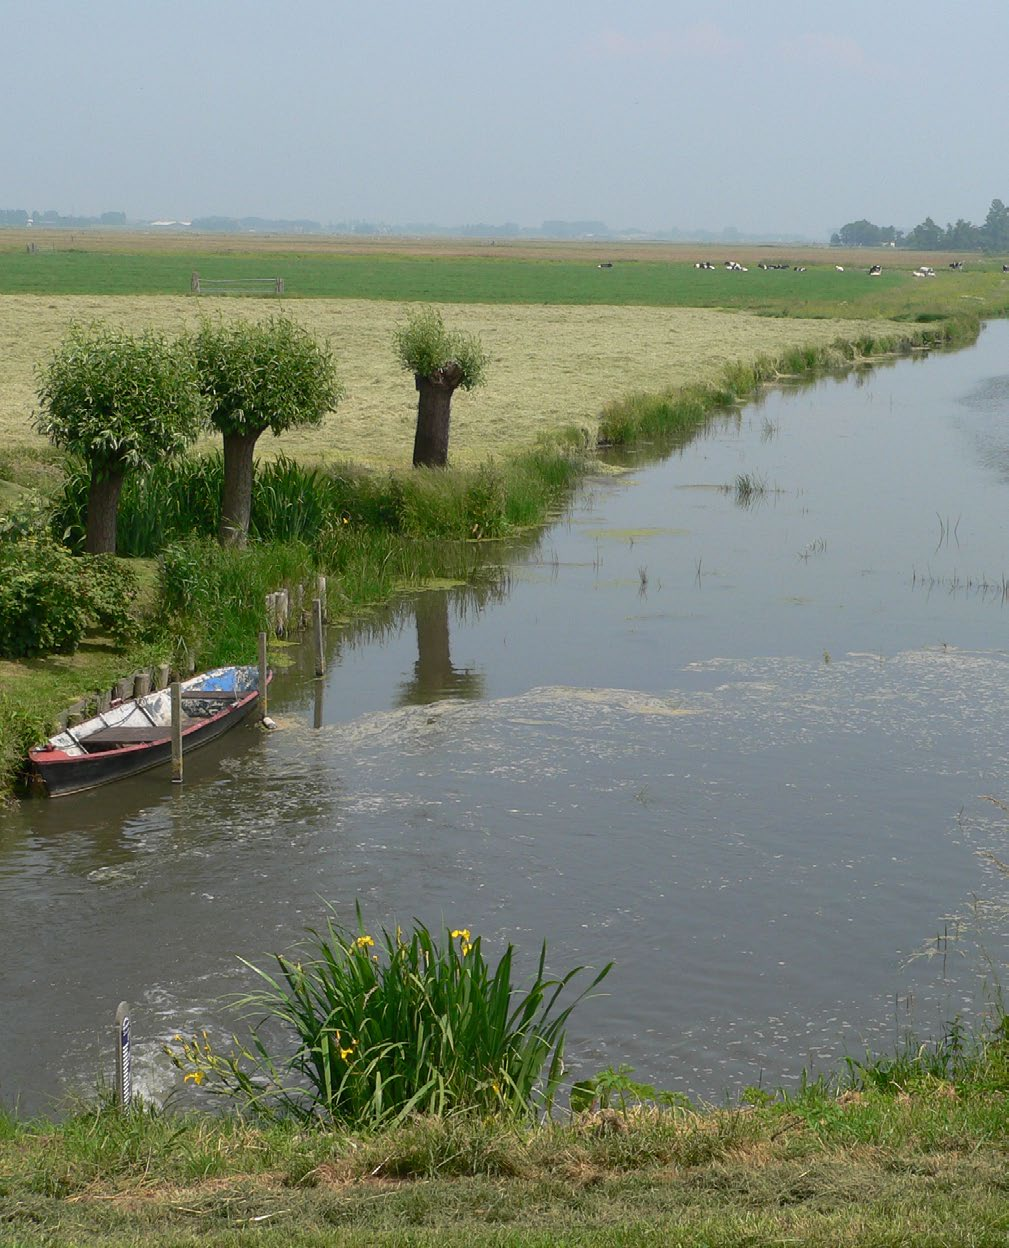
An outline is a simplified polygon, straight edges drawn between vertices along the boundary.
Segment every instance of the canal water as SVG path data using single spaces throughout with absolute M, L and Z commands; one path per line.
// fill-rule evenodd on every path
M 1006 518 L 1009 513 L 1009 322 L 989 325 L 975 346 L 766 393 L 682 448 L 648 446 L 587 484 L 562 522 L 510 548 L 479 590 L 426 593 L 330 637 L 327 678 L 315 683 L 307 654 L 276 678 L 271 705 L 279 731 L 243 727 L 189 760 L 182 788 L 155 773 L 74 799 L 26 801 L 0 820 L 0 1103 L 32 1113 L 111 1074 L 111 1024 L 120 999 L 132 1002 L 136 1085 L 158 1099 L 179 1086 L 160 1045 L 197 1025 L 225 1037 L 232 1024 L 222 1000 L 254 982 L 243 958 L 263 966 L 333 907 L 351 925 L 357 901 L 372 928 L 422 921 L 480 932 L 492 953 L 514 941 L 528 969 L 545 937 L 552 970 L 616 963 L 599 996 L 579 1006 L 569 1025 L 569 1056 L 579 1074 L 627 1062 L 641 1079 L 716 1102 L 753 1083 L 773 1088 L 892 1045 L 909 1031 L 935 1038 L 951 1018 L 977 1019 L 997 989 L 1009 938 L 1009 878 L 1009 695 Z

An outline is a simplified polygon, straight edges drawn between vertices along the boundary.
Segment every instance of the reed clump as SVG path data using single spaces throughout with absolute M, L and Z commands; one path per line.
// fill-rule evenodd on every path
M 538 1110 L 551 1112 L 564 1070 L 565 1025 L 574 1007 L 608 974 L 608 964 L 573 1001 L 561 1006 L 560 998 L 583 969 L 579 967 L 558 978 L 547 975 L 545 943 L 530 985 L 521 991 L 513 982 L 514 947 L 509 944 L 495 966 L 485 955 L 481 937 L 464 928 L 447 930 L 441 938 L 417 920 L 411 932 L 381 930 L 374 938 L 364 928 L 359 908 L 356 933 L 336 922 L 331 912 L 323 929 L 309 929 L 305 942 L 290 954 L 275 954 L 273 973 L 249 964 L 262 986 L 236 1000 L 235 1008 L 254 1020 L 245 1039 L 233 1038 L 231 1051 L 224 1053 L 200 1031 L 165 1050 L 186 1080 L 232 1100 L 242 1111 L 273 1119 L 364 1126 L 397 1123 L 420 1113 L 442 1119 L 463 1110 L 504 1119 L 528 1117 Z
M 258 542 L 305 542 L 325 545 L 335 529 L 383 531 L 414 539 L 476 539 L 502 536 L 515 529 L 539 523 L 563 500 L 585 468 L 585 447 L 568 440 L 543 443 L 501 466 L 489 461 L 475 469 L 452 470 L 432 469 L 382 474 L 348 466 L 329 468 L 305 465 L 285 456 L 255 465 L 249 537 Z M 221 452 L 156 465 L 150 472 L 127 479 L 119 504 L 118 552 L 125 557 L 156 557 L 172 543 L 192 536 L 210 538 L 218 531 L 224 472 Z M 52 513 L 51 528 L 57 538 L 75 552 L 83 550 L 89 475 L 84 465 L 72 463 Z

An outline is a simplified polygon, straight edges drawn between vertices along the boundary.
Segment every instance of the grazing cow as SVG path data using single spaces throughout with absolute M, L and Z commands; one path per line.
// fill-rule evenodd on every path
M 844 267 L 840 265 L 835 265 L 835 271 L 844 273 Z
M 882 271 L 882 266 L 878 264 L 874 264 L 868 271 L 869 276 L 877 276 L 881 275 Z
M 1009 273 L 1009 264 L 1003 264 L 1002 267 L 1002 272 L 1005 273 Z
M 961 260 L 956 262 L 949 262 L 949 270 L 963 271 L 964 267 L 964 263 Z

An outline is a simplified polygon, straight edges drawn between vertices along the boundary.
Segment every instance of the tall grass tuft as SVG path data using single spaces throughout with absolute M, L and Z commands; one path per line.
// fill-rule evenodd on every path
M 200 1032 L 166 1052 L 188 1080 L 238 1101 L 243 1108 L 268 1117 L 370 1126 L 397 1122 L 414 1113 L 442 1115 L 461 1110 L 522 1118 L 552 1107 L 563 1071 L 565 1026 L 573 1009 L 609 972 L 608 964 L 574 1000 L 561 1007 L 559 999 L 583 968 L 576 968 L 558 979 L 547 976 L 545 943 L 531 985 L 523 991 L 513 985 L 513 945 L 493 967 L 484 954 L 481 938 L 464 929 L 448 930 L 441 940 L 417 920 L 411 933 L 382 931 L 378 941 L 364 930 L 359 909 L 357 934 L 328 919 L 324 930 L 313 929 L 293 956 L 277 955 L 275 975 L 249 964 L 264 986 L 237 1000 L 236 1008 L 254 1020 L 246 1044 L 235 1038 L 232 1053 L 219 1053 Z
M 223 459 L 219 453 L 198 457 L 183 457 L 156 465 L 146 473 L 128 475 L 125 479 L 119 505 L 117 527 L 117 553 L 124 556 L 147 558 L 156 556 L 171 542 L 190 535 L 211 536 L 217 531 L 223 482 Z M 61 494 L 55 505 L 52 521 L 54 535 L 77 553 L 84 549 L 89 473 L 84 465 L 72 461 L 68 467 Z
M 249 537 L 264 542 L 325 543 L 331 530 L 348 527 L 434 539 L 470 539 L 501 536 L 514 526 L 541 522 L 575 481 L 585 457 L 561 442 L 538 448 L 502 468 L 490 462 L 471 470 L 426 470 L 400 474 L 377 474 L 347 467 L 333 469 L 303 465 L 285 456 L 255 466 Z M 170 544 L 189 537 L 211 538 L 218 529 L 223 478 L 223 457 L 218 453 L 158 465 L 147 474 L 127 477 L 120 500 L 117 553 L 134 557 L 156 557 Z M 83 551 L 90 475 L 82 465 L 70 465 L 50 523 L 55 536 L 75 551 Z
M 186 647 L 202 667 L 254 661 L 257 633 L 266 627 L 266 595 L 282 587 L 311 582 L 318 564 L 311 548 L 300 542 L 262 544 L 252 543 L 246 548 L 221 548 L 213 537 L 190 537 L 168 545 L 159 562 L 159 587 L 161 608 L 174 638 L 185 641 Z

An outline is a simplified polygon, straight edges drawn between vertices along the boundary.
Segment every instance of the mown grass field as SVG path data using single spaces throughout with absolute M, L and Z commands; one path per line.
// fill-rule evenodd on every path
M 453 404 L 452 461 L 461 466 L 524 449 L 540 435 L 573 425 L 594 429 L 604 403 L 633 393 L 662 391 L 691 383 L 713 381 L 728 361 L 882 331 L 879 321 L 772 319 L 748 313 L 686 308 L 478 304 L 444 306 L 445 323 L 478 333 L 491 354 L 487 384 L 469 393 L 459 392 Z M 319 299 L 279 305 L 331 343 L 348 393 L 337 410 L 320 427 L 260 440 L 261 455 L 281 453 L 315 461 L 353 461 L 364 465 L 410 467 L 417 398 L 412 377 L 401 369 L 393 355 L 392 332 L 404 319 L 403 306 L 389 301 Z M 148 325 L 172 334 L 196 327 L 200 314 L 255 318 L 278 308 L 277 300 L 219 298 L 8 295 L 0 298 L 0 477 L 6 476 L 3 457 L 14 458 L 18 446 L 45 446 L 29 425 L 35 405 L 36 367 L 45 362 L 73 319 L 102 319 L 138 329 Z

